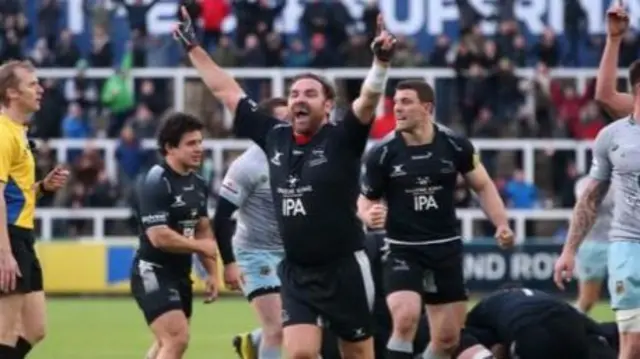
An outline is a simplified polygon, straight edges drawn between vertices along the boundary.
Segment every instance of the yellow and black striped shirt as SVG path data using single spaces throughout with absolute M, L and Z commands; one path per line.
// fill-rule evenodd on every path
M 7 224 L 30 230 L 34 228 L 34 219 L 36 202 L 35 181 L 35 160 L 29 145 L 26 126 L 16 123 L 5 115 L 0 114 L 0 181 L 5 183 L 4 195 L 7 212 Z

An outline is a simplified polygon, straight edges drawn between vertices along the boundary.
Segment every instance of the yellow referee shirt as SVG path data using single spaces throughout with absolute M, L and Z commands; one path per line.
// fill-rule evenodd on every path
M 35 185 L 35 161 L 28 142 L 26 126 L 21 125 L 0 114 L 0 181 L 5 182 L 4 196 L 7 210 L 8 224 L 27 229 L 34 229 L 34 217 L 36 201 Z

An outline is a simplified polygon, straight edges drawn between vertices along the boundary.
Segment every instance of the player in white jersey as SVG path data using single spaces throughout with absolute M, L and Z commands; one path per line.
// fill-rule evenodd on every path
M 615 311 L 620 337 L 620 359 L 640 358 L 640 150 L 640 62 L 636 61 L 629 67 L 629 80 L 631 87 L 631 95 L 617 92 L 617 76 L 618 55 L 622 41 L 629 26 L 629 18 L 621 2 L 616 0 L 607 13 L 607 38 L 597 77 L 596 100 L 614 116 L 621 119 L 607 126 L 598 134 L 593 149 L 594 159 L 587 185 L 574 210 L 569 233 L 561 256 L 556 264 L 554 278 L 558 286 L 563 287 L 563 282 L 571 277 L 575 262 L 575 253 L 596 219 L 599 205 L 605 197 L 610 182 L 613 187 L 614 205 L 612 227 L 610 234 L 608 264 L 609 278 L 608 283 L 612 307 Z
M 610 189 L 599 208 L 596 221 L 584 240 L 577 253 L 576 262 L 576 270 L 579 281 L 579 293 L 576 305 L 577 309 L 584 313 L 588 313 L 595 304 L 600 298 L 602 283 L 606 276 L 607 272 L 608 240 L 609 232 L 611 228 L 613 201 L 612 190 Z M 575 192 L 576 198 L 580 198 L 589 181 L 588 177 L 582 177 L 575 183 Z
M 261 326 L 260 334 L 262 338 L 255 338 L 249 333 L 236 336 L 234 343 L 237 352 L 242 358 L 279 359 L 282 339 L 280 281 L 277 275 L 277 266 L 284 256 L 284 251 L 275 216 L 269 181 L 268 160 L 264 152 L 257 145 L 253 145 L 232 163 L 223 181 L 214 218 L 215 233 L 225 267 L 224 276 L 225 284 L 232 289 L 241 289 L 256 312 Z M 287 99 L 275 98 L 261 104 L 259 108 L 275 117 L 284 120 L 288 118 Z M 237 212 L 237 222 L 234 235 L 231 216 Z M 256 355 L 252 342 L 260 339 L 259 351 Z

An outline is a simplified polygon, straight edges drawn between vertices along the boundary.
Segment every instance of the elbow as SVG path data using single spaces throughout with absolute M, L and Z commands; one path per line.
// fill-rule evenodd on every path
M 151 229 L 147 229 L 145 233 L 151 245 L 155 248 L 156 248 L 160 249 L 164 247 L 165 239 L 166 237 L 165 232 L 163 229 L 153 228 L 149 228 Z

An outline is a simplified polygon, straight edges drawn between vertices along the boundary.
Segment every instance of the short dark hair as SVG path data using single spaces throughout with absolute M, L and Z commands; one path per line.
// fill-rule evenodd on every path
M 163 122 L 157 136 L 157 142 L 160 152 L 164 157 L 167 153 L 166 148 L 167 144 L 172 147 L 178 147 L 183 136 L 187 133 L 195 131 L 202 131 L 204 127 L 203 123 L 199 119 L 192 115 L 181 112 L 175 112 L 168 115 Z
M 316 81 L 320 83 L 322 87 L 324 96 L 329 100 L 336 100 L 336 92 L 334 88 L 330 82 L 325 77 L 309 72 L 306 73 L 302 73 L 292 78 L 292 84 L 299 80 L 306 79 L 311 79 Z
M 6 92 L 10 89 L 14 89 L 18 87 L 21 79 L 17 76 L 16 71 L 17 69 L 21 68 L 30 72 L 35 71 L 35 68 L 30 61 L 11 60 L 4 63 L 0 66 L 0 104 L 4 105 L 8 105 L 9 100 Z
M 404 80 L 400 82 L 396 85 L 396 90 L 411 90 L 415 91 L 420 102 L 425 103 L 433 103 L 435 99 L 434 89 L 426 82 L 423 80 L 411 79 L 409 80 Z
M 632 88 L 633 87 L 637 85 L 640 84 L 640 60 L 636 60 L 630 65 L 629 70 L 629 80 Z
M 275 97 L 277 98 L 273 98 L 262 101 L 258 106 L 258 110 L 261 112 L 266 113 L 270 115 L 274 115 L 274 112 L 276 108 L 281 107 L 286 107 L 288 104 L 288 100 L 282 97 Z

